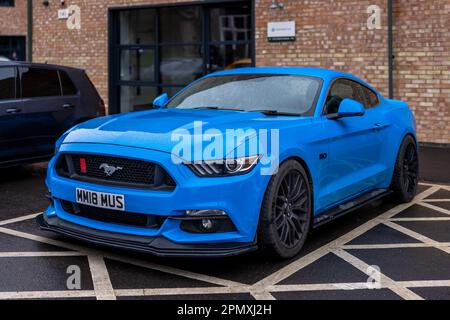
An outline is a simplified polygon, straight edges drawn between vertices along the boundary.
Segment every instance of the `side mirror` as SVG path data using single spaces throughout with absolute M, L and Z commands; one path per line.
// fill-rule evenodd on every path
M 162 94 L 156 98 L 155 98 L 153 102 L 153 106 L 157 108 L 162 108 L 166 105 L 169 100 L 169 97 L 167 93 L 164 93 Z
M 365 109 L 363 105 L 359 102 L 352 99 L 345 98 L 341 103 L 340 103 L 338 112 L 336 113 L 331 114 L 327 115 L 327 118 L 333 120 L 342 119 L 340 118 L 354 117 L 363 116 L 365 113 Z

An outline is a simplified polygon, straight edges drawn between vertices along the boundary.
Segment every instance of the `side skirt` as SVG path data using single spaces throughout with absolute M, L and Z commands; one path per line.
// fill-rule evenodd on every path
M 347 214 L 368 204 L 372 202 L 382 198 L 392 193 L 392 191 L 387 189 L 376 189 L 345 203 L 331 209 L 325 212 L 314 218 L 313 228 L 316 228 L 324 224 L 342 216 Z

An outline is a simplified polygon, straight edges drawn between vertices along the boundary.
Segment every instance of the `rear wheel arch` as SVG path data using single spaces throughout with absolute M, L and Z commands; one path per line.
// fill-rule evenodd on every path
M 417 185 L 419 178 L 420 171 L 419 170 L 419 165 L 420 161 L 417 149 L 418 145 L 416 137 L 412 133 L 407 133 L 400 142 L 395 160 L 394 168 L 391 181 L 390 188 L 402 202 L 410 202 L 414 197 L 417 190 Z M 413 144 L 415 148 L 415 156 L 412 150 L 409 157 L 415 161 L 409 161 L 412 164 L 408 164 L 408 159 L 406 158 L 407 146 Z M 405 178 L 405 174 L 410 176 L 408 181 L 407 186 L 414 185 L 414 190 L 410 191 L 404 189 L 404 183 L 401 182 Z M 403 168 L 404 164 L 406 160 L 406 168 Z

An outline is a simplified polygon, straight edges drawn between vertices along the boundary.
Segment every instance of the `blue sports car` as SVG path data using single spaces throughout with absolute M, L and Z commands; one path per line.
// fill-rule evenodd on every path
M 299 253 L 309 233 L 313 228 L 391 193 L 403 202 L 410 202 L 416 194 L 418 182 L 418 149 L 414 116 L 406 103 L 385 98 L 367 83 L 349 74 L 324 69 L 283 67 L 279 68 L 245 68 L 211 74 L 196 81 L 170 99 L 165 93 L 154 100 L 154 110 L 105 117 L 91 120 L 69 130 L 57 141 L 55 157 L 50 161 L 46 180 L 51 204 L 44 214 L 37 218 L 41 228 L 93 243 L 166 256 L 229 256 L 257 249 L 278 257 L 289 258 Z

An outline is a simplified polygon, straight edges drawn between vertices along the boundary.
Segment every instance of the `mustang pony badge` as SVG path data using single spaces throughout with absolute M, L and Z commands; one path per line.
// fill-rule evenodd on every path
M 123 167 L 117 167 L 111 166 L 106 163 L 104 163 L 100 165 L 99 169 L 100 169 L 104 170 L 104 173 L 108 176 L 112 176 L 115 172 L 123 169 Z

